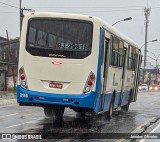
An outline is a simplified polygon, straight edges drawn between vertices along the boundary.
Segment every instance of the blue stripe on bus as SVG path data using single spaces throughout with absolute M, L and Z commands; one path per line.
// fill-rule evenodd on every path
M 111 93 L 104 95 L 104 106 L 103 111 L 106 112 L 104 111 L 109 111 L 111 101 L 112 97 L 113 94 Z
M 116 107 L 120 105 L 121 106 L 122 106 L 126 105 L 128 102 L 129 97 L 130 93 L 129 91 L 125 92 L 117 92 L 115 96 L 114 104 L 114 108 L 118 108 Z
M 116 92 L 115 97 L 114 104 L 114 108 L 121 104 L 121 94 L 123 93 L 119 92 Z
M 102 57 L 101 59 L 102 55 L 102 33 L 103 29 L 101 27 L 100 29 L 100 33 L 99 48 L 98 63 L 97 69 L 97 73 L 96 77 L 97 75 L 96 80 L 96 89 L 95 89 L 98 96 L 97 97 L 97 101 L 95 110 L 97 111 L 95 112 L 99 112 L 101 108 L 102 97 L 101 92 L 102 92 L 102 88 L 101 73 L 101 63 Z
M 75 107 L 92 109 L 97 114 L 99 111 L 96 110 L 96 99 L 98 94 L 95 92 L 91 92 L 87 94 L 78 94 L 80 95 L 74 94 L 54 94 L 38 92 L 26 90 L 21 87 L 18 84 L 17 89 L 17 102 L 20 103 L 26 103 L 46 105 L 62 105 L 66 107 Z M 103 112 L 108 111 L 110 106 L 111 99 L 113 94 L 111 93 L 104 95 L 104 107 Z M 121 106 L 126 105 L 128 101 L 129 92 L 123 92 L 124 96 L 123 97 Z M 119 101 L 120 97 L 116 97 L 115 102 Z M 117 93 L 117 96 L 120 96 L 120 93 Z M 117 106 L 116 104 L 115 109 Z M 100 94 L 99 96 L 101 96 Z
M 20 86 L 18 84 L 17 89 L 17 102 L 20 103 L 25 103 L 42 104 L 46 104 L 61 105 L 71 107 L 79 107 L 92 109 L 94 110 L 96 102 L 96 99 L 97 93 L 93 92 L 91 92 L 87 94 L 78 94 L 80 95 L 74 94 L 56 94 L 46 93 L 31 91 L 24 89 Z
M 122 97 L 121 106 L 126 105 L 128 102 L 130 94 L 130 91 L 126 91 L 128 92 L 122 92 Z
M 100 34 L 99 47 L 99 51 L 98 62 L 97 73 L 96 86 L 96 91 L 99 95 L 101 92 L 102 88 L 101 75 L 101 61 L 102 57 L 101 59 L 102 55 L 102 31 L 103 31 L 101 27 L 100 30 Z

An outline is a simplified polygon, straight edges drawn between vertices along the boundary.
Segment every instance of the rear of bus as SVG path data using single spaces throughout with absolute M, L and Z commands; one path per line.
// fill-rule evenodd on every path
M 94 110 L 96 106 L 97 93 L 95 92 L 96 86 L 97 65 L 98 61 L 99 42 L 98 41 L 100 31 L 99 28 L 94 27 L 94 18 L 87 16 L 78 16 L 66 14 L 46 13 L 32 13 L 24 15 L 22 30 L 20 46 L 19 57 L 19 81 L 17 87 L 17 100 L 20 105 L 24 105 L 43 106 L 48 105 L 61 106 L 73 108 L 85 108 Z M 98 34 L 94 34 L 95 31 Z

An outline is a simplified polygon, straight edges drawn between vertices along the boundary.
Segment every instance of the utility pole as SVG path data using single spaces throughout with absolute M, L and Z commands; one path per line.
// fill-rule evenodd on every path
M 6 30 L 6 34 L 7 34 L 7 40 L 8 40 L 8 73 L 9 73 L 10 68 L 11 68 L 12 71 L 12 76 L 13 76 L 14 91 L 16 89 L 16 84 L 15 84 L 14 65 L 13 66 L 11 66 L 12 63 L 11 62 L 12 62 L 11 60 L 13 59 L 11 59 L 11 43 L 10 43 L 10 39 L 9 39 L 8 31 Z M 11 66 L 11 67 L 10 67 Z M 9 77 L 9 76 L 8 77 Z
M 22 8 L 22 0 L 19 0 L 19 6 L 20 20 L 20 37 L 21 35 L 22 24 L 23 18 L 23 11 L 35 11 L 32 9 L 28 9 L 24 8 L 26 7 Z
M 8 64 L 6 65 L 8 65 L 7 69 L 8 67 L 7 72 L 8 76 L 8 80 L 9 80 L 9 76 L 10 64 L 10 41 L 7 29 L 6 32 L 8 43 Z M 6 90 L 8 90 L 7 83 L 6 84 Z
M 19 7 L 20 17 L 20 36 L 21 34 L 22 22 L 22 4 L 21 0 L 19 0 L 19 5 L 20 3 Z
M 156 57 L 156 85 L 158 81 L 157 77 L 158 71 L 158 59 Z
M 7 29 L 6 32 L 8 43 L 8 72 L 9 70 L 10 58 L 10 41 Z
M 147 43 L 148 33 L 148 29 L 149 19 L 148 18 L 150 14 L 151 8 L 146 8 L 145 6 L 144 10 L 145 22 L 145 42 L 144 55 L 144 61 L 143 74 L 143 84 L 144 82 L 145 74 L 145 70 L 147 59 Z

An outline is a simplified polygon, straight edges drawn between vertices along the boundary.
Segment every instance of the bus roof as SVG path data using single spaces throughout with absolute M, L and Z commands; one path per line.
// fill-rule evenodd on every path
M 119 31 L 114 27 L 110 25 L 105 21 L 97 17 L 92 17 L 95 19 L 101 22 L 103 28 L 107 30 L 109 32 L 118 37 L 119 37 L 129 44 L 130 44 L 135 47 L 138 48 L 138 44 L 134 41 Z
M 104 28 L 105 28 L 113 34 L 121 38 L 126 42 L 133 45 L 134 47 L 138 48 L 138 44 L 134 41 L 125 35 L 123 34 L 115 28 L 110 25 L 106 23 L 105 22 Z

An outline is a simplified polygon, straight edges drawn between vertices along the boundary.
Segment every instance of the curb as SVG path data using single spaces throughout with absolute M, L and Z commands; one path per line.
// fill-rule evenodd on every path
M 17 94 L 15 93 L 9 93 L 5 91 L 1 91 L 0 94 L 0 99 L 3 99 L 1 100 L 6 99 L 16 99 Z
M 15 99 L 0 99 L 0 106 L 8 105 L 12 104 L 16 104 L 17 102 L 17 100 Z
M 160 118 L 154 117 L 152 117 L 149 121 L 138 127 L 138 128 L 131 132 L 131 134 L 134 134 L 135 133 L 140 135 L 144 133 L 148 128 L 157 122 Z M 120 142 L 130 142 L 132 140 L 133 141 L 134 140 L 136 142 L 137 140 L 137 138 L 133 139 L 124 139 Z

